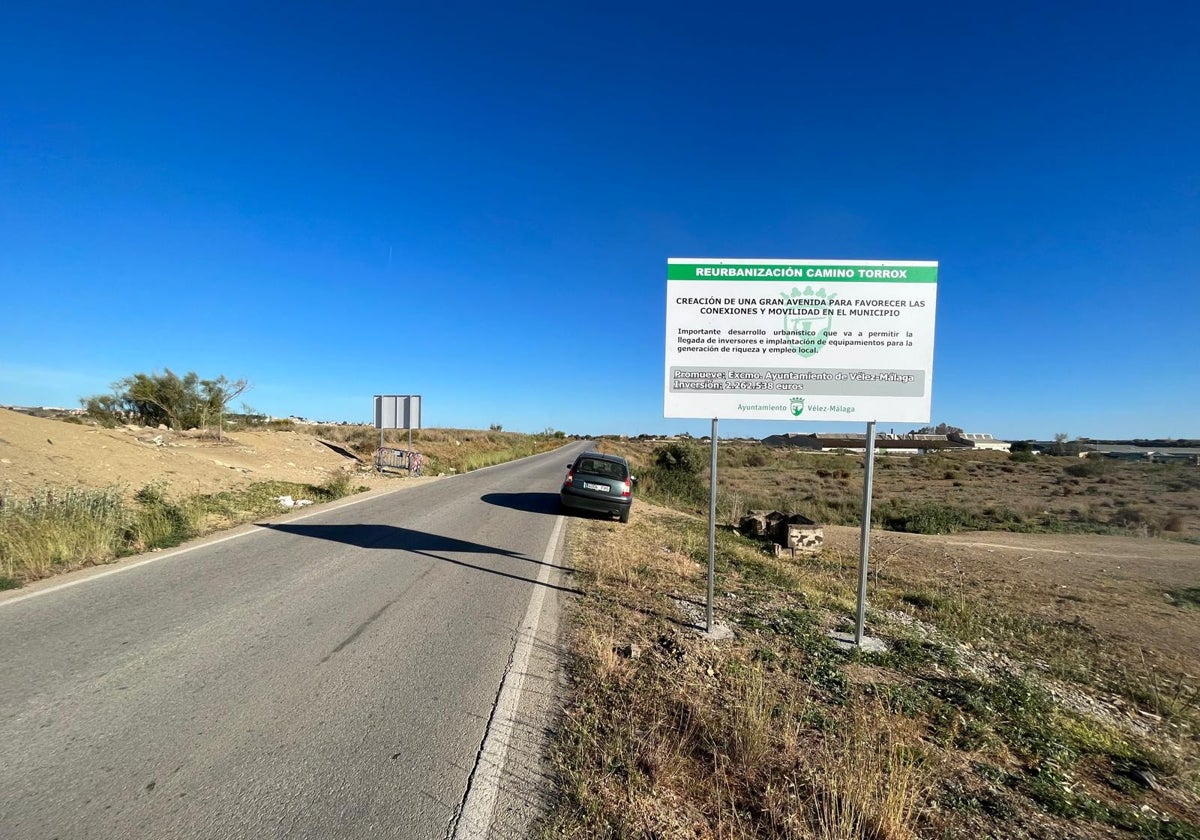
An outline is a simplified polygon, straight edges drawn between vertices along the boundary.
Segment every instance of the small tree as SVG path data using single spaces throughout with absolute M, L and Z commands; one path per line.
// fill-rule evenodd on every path
M 192 371 L 181 377 L 168 369 L 162 374 L 137 373 L 113 384 L 113 394 L 83 398 L 81 402 L 89 414 L 106 423 L 134 421 L 147 426 L 165 425 L 176 430 L 207 426 L 212 418 L 218 418 L 218 439 L 222 438 L 225 411 L 227 404 L 250 387 L 246 379 L 231 382 L 224 376 L 205 381 Z
M 130 419 L 126 414 L 124 401 L 114 394 L 82 398 L 80 402 L 87 415 L 99 421 L 106 427 L 113 427 Z
M 231 382 L 223 375 L 214 380 L 204 380 L 200 383 L 204 400 L 206 421 L 209 412 L 215 410 L 218 417 L 218 441 L 223 440 L 224 418 L 227 405 L 249 388 L 248 380 L 244 379 Z
M 941 423 L 936 426 L 926 426 L 916 430 L 911 431 L 910 434 L 933 434 L 940 435 L 963 434 L 962 428 L 945 423 Z
M 163 375 L 138 373 L 124 379 L 114 385 L 114 390 L 142 423 L 148 426 L 166 425 L 174 429 L 182 429 L 196 414 L 198 375 L 190 373 L 181 378 L 167 368 Z
M 1059 455 L 1063 455 L 1067 454 L 1067 443 L 1069 439 L 1068 433 L 1056 433 L 1054 436 L 1054 454 Z

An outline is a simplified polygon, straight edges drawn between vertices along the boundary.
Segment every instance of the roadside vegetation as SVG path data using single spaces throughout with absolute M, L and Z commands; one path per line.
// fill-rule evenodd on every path
M 345 424 L 324 424 L 270 419 L 243 404 L 241 413 L 227 410 L 231 402 L 251 388 L 247 379 L 232 381 L 223 375 L 208 380 L 193 371 L 180 376 L 167 368 L 163 373 L 136 373 L 113 384 L 111 393 L 84 397 L 80 401 L 90 421 L 110 427 L 126 424 L 154 427 L 161 425 L 176 431 L 200 429 L 220 441 L 228 431 L 251 428 L 304 432 L 342 445 L 368 463 L 381 443 L 380 431 L 370 426 Z M 426 474 L 455 474 L 490 466 L 552 449 L 565 443 L 566 434 L 550 428 L 539 434 L 504 432 L 501 424 L 491 424 L 488 431 L 441 429 L 412 430 L 412 448 L 424 456 Z M 384 430 L 382 446 L 407 449 L 410 438 L 406 430 Z M 68 417 L 70 422 L 81 422 L 77 417 Z
M 192 371 L 181 377 L 167 368 L 163 373 L 136 373 L 113 384 L 111 393 L 86 397 L 80 400 L 89 417 L 109 427 L 129 422 L 151 427 L 161 425 L 177 431 L 193 428 L 209 430 L 220 440 L 226 430 L 227 406 L 251 387 L 247 379 L 231 381 L 223 375 L 206 380 Z
M 707 449 L 604 442 L 637 464 L 639 498 L 628 526 L 579 517 L 570 520 L 567 561 L 580 591 L 570 629 L 570 697 L 553 757 L 562 795 L 539 829 L 544 838 L 1043 838 L 1200 838 L 1200 651 L 1172 644 L 1197 622 L 1195 587 L 1141 594 L 1134 582 L 1118 592 L 1136 625 L 1139 611 L 1152 608 L 1167 630 L 1154 640 L 1058 617 L 1046 606 L 1058 596 L 976 576 L 925 549 L 921 538 L 895 537 L 881 545 L 871 582 L 868 631 L 887 642 L 886 653 L 842 652 L 827 632 L 852 631 L 858 559 L 849 539 L 831 541 L 815 558 L 779 558 L 724 524 L 717 533 L 716 619 L 733 630 L 733 639 L 713 640 L 703 635 L 707 544 Z M 746 445 L 723 454 L 719 509 L 726 524 L 747 507 L 776 507 L 812 513 L 836 511 L 841 522 L 852 521 L 850 501 L 826 508 L 827 496 L 847 478 L 861 491 L 861 457 L 772 452 Z M 911 510 L 950 503 L 944 490 L 966 476 L 978 497 L 1011 492 L 986 480 L 1026 466 L 1001 457 L 929 465 L 894 461 L 910 492 L 901 498 L 898 482 L 883 487 Z M 1107 464 L 1102 487 L 1128 496 L 1146 481 L 1188 498 L 1197 487 L 1185 471 L 1145 472 L 1140 464 Z M 1075 460 L 1047 458 L 1022 476 L 1031 502 L 1041 484 L 1079 478 L 1063 469 Z M 1103 528 L 1156 540 L 1182 533 L 1110 521 Z M 973 518 L 995 502 L 967 498 L 953 504 Z M 1029 530 L 1068 531 L 1030 511 Z M 900 528 L 933 532 L 948 526 L 936 517 Z M 1138 501 L 1161 516 L 1153 491 Z
M 873 527 L 911 533 L 942 534 L 972 530 L 1150 536 L 1200 543 L 1200 469 L 1188 464 L 1123 462 L 1105 458 L 990 452 L 951 451 L 928 455 L 877 455 L 872 510 Z M 767 447 L 757 442 L 722 441 L 718 449 L 719 519 L 733 523 L 749 509 L 786 509 L 825 524 L 857 525 L 861 520 L 864 457 L 857 454 Z M 671 506 L 707 514 L 709 451 L 707 442 L 606 441 L 621 450 L 648 480 L 638 489 Z M 677 476 L 665 474 L 659 460 L 669 451 L 673 459 L 685 452 L 695 478 L 681 484 Z
M 412 448 L 423 455 L 425 475 L 453 475 L 503 463 L 563 446 L 567 441 L 565 433 L 551 429 L 535 434 L 507 432 L 495 427 L 488 431 L 452 429 L 421 429 L 412 431 Z M 277 429 L 289 429 L 313 435 L 343 445 L 366 463 L 370 463 L 374 453 L 380 445 L 380 430 L 366 426 L 353 425 L 297 424 L 290 421 L 277 421 L 270 426 Z M 390 448 L 409 449 L 409 436 L 406 430 L 383 430 L 383 445 Z
M 284 511 L 278 499 L 286 496 L 315 503 L 329 502 L 366 489 L 357 482 L 355 472 L 337 470 L 319 485 L 268 481 L 217 493 L 180 495 L 177 488 L 162 481 L 136 489 L 116 485 L 101 489 L 49 487 L 31 496 L 0 495 L 0 589 L 9 589 L 77 568 L 108 563 L 132 554 L 175 546 L 185 541 Z M 438 429 L 413 430 L 413 448 L 424 455 L 424 475 L 451 475 L 509 461 L 562 446 L 566 442 L 564 433 L 550 430 L 534 435 L 509 432 Z M 359 460 L 358 471 L 370 471 L 373 455 L 380 442 L 378 429 L 353 425 L 319 425 L 284 421 L 264 422 L 236 414 L 224 422 L 227 432 L 248 427 L 286 433 L 306 433 L 342 447 Z M 389 429 L 385 434 L 386 446 L 408 448 L 407 433 Z M 236 445 L 234 437 L 210 435 L 211 445 Z M 195 375 L 175 379 L 184 393 Z
M 280 482 L 260 482 L 243 489 L 172 499 L 163 484 L 150 484 L 133 493 L 132 500 L 119 486 L 96 490 L 78 489 L 50 489 L 30 498 L 0 497 L 0 589 L 15 588 L 29 582 L 82 567 L 108 563 L 127 555 L 179 545 L 187 540 L 280 512 L 280 495 L 326 503 L 358 491 L 348 473 L 336 473 L 320 486 Z

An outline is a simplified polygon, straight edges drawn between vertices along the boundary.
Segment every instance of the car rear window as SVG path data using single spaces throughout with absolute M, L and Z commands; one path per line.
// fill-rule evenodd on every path
M 623 481 L 627 478 L 627 468 L 621 463 L 603 460 L 585 458 L 580 461 L 577 472 L 608 477 Z

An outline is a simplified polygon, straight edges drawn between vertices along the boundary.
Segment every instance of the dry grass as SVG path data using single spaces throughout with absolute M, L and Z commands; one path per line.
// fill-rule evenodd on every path
M 107 561 L 115 555 L 127 517 L 121 493 L 115 487 L 107 490 L 50 489 L 39 495 L 24 499 L 0 498 L 0 583 L 2 588 L 45 577 L 70 566 Z
M 569 541 L 573 564 L 581 570 L 587 591 L 574 617 L 573 642 L 577 691 L 556 756 L 567 797 L 542 828 L 547 837 L 669 837 L 778 838 L 841 837 L 908 838 L 921 789 L 915 760 L 916 727 L 869 697 L 853 698 L 838 708 L 822 705 L 795 672 L 761 648 L 753 634 L 733 642 L 711 642 L 691 628 L 678 603 L 689 601 L 702 610 L 704 529 L 662 509 L 640 503 L 628 528 L 587 520 L 572 520 Z
M 97 490 L 49 490 L 30 498 L 4 498 L 0 504 L 0 588 L 11 588 L 85 566 L 104 564 L 133 553 L 175 546 L 189 539 L 279 510 L 278 495 L 302 494 L 324 502 L 353 491 L 336 477 L 321 487 L 277 482 L 265 482 L 218 494 L 170 498 L 164 484 L 150 484 L 130 495 L 118 486 Z
M 926 769 L 919 765 L 914 746 L 920 743 L 918 726 L 913 720 L 889 713 L 877 703 L 857 706 L 836 733 L 827 733 L 818 750 L 809 782 L 817 798 L 815 835 L 822 840 L 856 840 L 867 837 L 883 840 L 909 840 L 918 836 L 914 828 L 918 806 L 929 786 Z
M 877 526 L 897 530 L 974 528 L 1031 532 L 1122 534 L 1187 539 L 1200 544 L 1200 469 L 1186 464 L 1143 463 L 1045 456 L 1019 462 L 1000 452 L 953 451 L 921 456 L 877 454 L 873 509 Z M 718 455 L 718 515 L 722 522 L 735 522 L 749 508 L 785 508 L 826 524 L 856 525 L 861 518 L 863 455 L 768 447 L 752 441 L 721 441 Z M 654 452 L 661 444 L 650 441 L 607 441 L 641 470 L 653 463 Z M 708 443 L 694 442 L 706 465 L 702 482 L 707 487 Z M 694 503 L 693 512 L 706 514 L 707 496 Z M 673 498 L 670 505 L 685 507 Z
M 583 592 L 572 619 L 573 689 L 554 754 L 562 798 L 539 828 L 544 838 L 865 838 L 869 840 L 998 837 L 1033 838 L 1200 837 L 1200 763 L 1194 681 L 1179 674 L 1124 678 L 1090 653 L 1108 645 L 1093 629 L 1060 626 L 1021 611 L 1021 604 L 976 599 L 968 588 L 914 592 L 898 572 L 914 562 L 902 544 L 882 544 L 883 570 L 872 582 L 873 603 L 891 607 L 868 618 L 892 648 L 883 655 L 844 654 L 833 647 L 825 632 L 850 626 L 857 558 L 835 548 L 801 565 L 765 554 L 754 544 L 722 531 L 718 542 L 717 619 L 735 630 L 733 640 L 712 641 L 692 627 L 703 612 L 708 527 L 701 517 L 653 506 L 641 499 L 628 526 L 572 518 L 567 543 Z M 1149 695 L 1136 708 L 1160 710 L 1161 721 L 1110 704 L 1112 689 Z M 1143 789 L 1129 779 L 1137 770 L 1153 770 L 1156 789 Z M 980 633 L 969 646 L 958 635 Z

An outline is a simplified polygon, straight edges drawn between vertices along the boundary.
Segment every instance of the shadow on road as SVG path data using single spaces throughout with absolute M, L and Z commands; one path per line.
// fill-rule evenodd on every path
M 549 515 L 560 515 L 579 518 L 613 520 L 613 515 L 579 509 L 565 509 L 561 507 L 559 493 L 531 493 L 490 493 L 480 497 L 485 503 L 520 511 Z
M 489 504 L 520 511 L 548 515 L 558 515 L 560 511 L 560 498 L 558 493 L 530 492 L 524 493 L 489 493 L 482 496 L 481 500 Z
M 576 572 L 572 568 L 542 562 L 516 552 L 451 537 L 394 526 L 373 524 L 330 525 L 291 523 L 259 524 L 262 528 L 369 549 L 399 550 L 409 552 L 454 565 L 575 595 L 585 595 L 581 589 L 540 582 L 536 579 L 517 575 L 447 556 L 443 553 L 478 554 L 512 558 L 569 573 Z M 705 628 L 679 619 L 664 611 L 628 604 L 616 598 L 612 605 L 634 610 L 686 629 L 701 630 Z M 534 497 L 549 496 L 557 503 L 557 494 L 530 493 L 526 494 L 488 494 L 500 497 Z M 702 602 L 692 602 L 702 606 Z
M 520 553 L 446 536 L 394 526 L 375 524 L 326 525 L 315 524 L 282 523 L 278 524 L 260 524 L 261 528 L 317 539 L 321 539 L 361 548 L 405 551 L 455 565 L 572 594 L 581 594 L 577 589 L 547 583 L 446 556 L 446 553 L 468 554 L 472 553 L 512 558 L 570 573 L 573 569 L 539 561 Z

